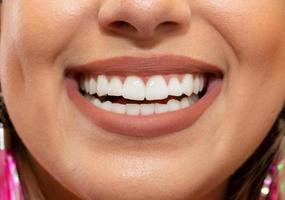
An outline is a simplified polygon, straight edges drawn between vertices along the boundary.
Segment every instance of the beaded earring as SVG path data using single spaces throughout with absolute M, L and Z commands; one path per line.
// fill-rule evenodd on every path
M 275 157 L 272 163 L 269 168 L 266 176 L 263 182 L 263 186 L 262 186 L 259 200 L 280 200 L 284 198 L 285 190 L 285 183 L 284 179 L 285 171 L 285 164 L 284 151 L 280 151 Z M 285 108 L 284 106 L 283 110 L 280 115 L 281 116 L 280 125 L 285 127 Z M 283 140 L 281 143 L 280 148 L 284 150 L 285 144 L 285 131 L 283 131 L 283 137 L 282 135 Z
M 261 189 L 261 194 L 259 200 L 278 200 L 279 198 L 279 174 L 282 167 L 283 169 L 283 164 L 278 162 L 274 161 L 271 165 L 267 174 L 264 180 L 263 185 Z
M 8 146 L 8 136 L 9 136 L 2 123 L 0 123 L 0 199 L 3 200 L 24 200 L 24 195 L 23 197 L 22 189 L 19 178 L 16 166 L 16 163 L 12 153 L 9 149 Z

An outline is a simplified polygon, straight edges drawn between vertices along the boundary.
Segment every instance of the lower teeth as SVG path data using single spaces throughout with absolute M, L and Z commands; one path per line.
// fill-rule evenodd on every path
M 100 101 L 99 98 L 89 95 L 85 94 L 85 98 L 95 106 L 104 110 L 109 111 L 116 113 L 130 115 L 135 116 L 142 115 L 144 116 L 158 114 L 175 111 L 190 107 L 200 99 L 197 95 L 192 95 L 189 97 L 185 97 L 180 100 L 180 101 L 175 99 L 171 99 L 165 104 L 156 103 L 144 104 L 137 104 L 135 103 L 131 104 L 127 104 L 113 103 L 110 101 Z

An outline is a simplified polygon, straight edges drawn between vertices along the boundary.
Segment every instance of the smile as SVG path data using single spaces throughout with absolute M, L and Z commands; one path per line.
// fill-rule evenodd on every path
M 222 80 L 222 72 L 218 67 L 186 57 L 178 56 L 164 56 L 162 57 L 144 58 L 122 57 L 99 61 L 80 66 L 70 67 L 66 72 L 66 85 L 68 95 L 84 115 L 101 128 L 113 133 L 117 133 L 132 136 L 156 136 L 176 132 L 185 129 L 193 124 L 211 104 L 220 91 Z
M 146 81 L 142 78 L 138 76 L 134 76 L 120 77 L 116 76 L 108 77 L 104 75 L 100 75 L 96 77 L 83 76 L 81 79 L 80 84 L 81 91 L 87 100 L 99 108 L 112 112 L 123 114 L 139 116 L 137 115 L 150 115 L 170 112 L 189 107 L 195 103 L 199 98 L 198 94 L 203 90 L 205 79 L 202 75 L 197 75 L 188 74 L 184 75 L 181 75 L 181 80 L 179 75 L 169 75 L 165 76 L 161 75 L 155 75 L 150 77 L 144 78 Z

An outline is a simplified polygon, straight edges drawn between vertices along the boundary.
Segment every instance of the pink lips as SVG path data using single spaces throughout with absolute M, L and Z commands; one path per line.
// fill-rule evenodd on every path
M 66 87 L 68 95 L 81 112 L 92 122 L 101 128 L 113 133 L 131 136 L 150 137 L 173 133 L 180 131 L 190 126 L 197 121 L 204 112 L 212 103 L 221 90 L 222 76 L 221 70 L 216 66 L 192 59 L 188 57 L 168 55 L 166 56 L 153 57 L 147 58 L 125 57 L 119 57 L 105 60 L 101 60 L 80 66 L 71 67 L 67 70 Z M 132 75 L 136 74 L 141 76 L 155 74 L 195 73 L 205 73 L 214 75 L 209 83 L 206 93 L 197 103 L 188 108 L 172 112 L 147 116 L 130 116 L 106 111 L 96 107 L 83 97 L 79 91 L 77 82 L 73 76 L 80 73 L 89 74 L 109 74 Z

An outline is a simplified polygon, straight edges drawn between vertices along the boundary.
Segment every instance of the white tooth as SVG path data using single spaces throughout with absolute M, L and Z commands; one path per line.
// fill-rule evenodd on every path
M 95 98 L 92 100 L 92 104 L 98 107 L 101 107 L 101 101 L 97 98 Z
M 181 82 L 183 92 L 185 95 L 190 96 L 192 94 L 193 90 L 193 75 L 191 74 L 187 74 L 183 77 L 182 82 L 182 84 Z
M 86 78 L 85 76 L 84 83 L 85 92 L 89 94 L 90 90 L 89 81 L 89 77 L 87 76 Z
M 169 111 L 175 111 L 181 109 L 180 102 L 174 99 L 170 99 L 172 100 L 169 100 L 167 104 L 168 106 Z
M 195 95 L 190 95 L 192 96 L 188 97 L 188 100 L 190 104 L 191 105 L 195 104 L 199 99 L 199 97 Z
M 149 100 L 157 100 L 164 99 L 168 97 L 168 87 L 164 78 L 160 75 L 158 75 L 150 77 L 148 81 L 147 80 L 146 91 L 146 99 Z
M 157 114 L 164 113 L 169 111 L 168 106 L 167 104 L 162 104 L 156 103 L 155 106 L 155 113 Z
M 108 91 L 108 95 L 113 96 L 122 96 L 123 90 L 123 86 L 122 82 L 119 77 L 112 77 L 110 81 Z
M 97 85 L 96 80 L 92 77 L 90 77 L 89 82 L 89 93 L 92 95 L 96 93 L 97 91 Z
M 145 85 L 142 79 L 136 76 L 128 76 L 125 81 L 123 87 L 123 97 L 127 99 L 134 100 L 144 100 L 145 96 Z
M 108 81 L 107 77 L 103 75 L 99 75 L 97 81 L 97 92 L 98 96 L 102 96 L 107 95 L 108 91 L 109 84 Z
M 107 101 L 101 104 L 101 108 L 108 111 L 111 111 L 112 107 L 112 103 L 109 101 Z
M 193 88 L 193 92 L 194 94 L 198 94 L 199 93 L 200 83 L 200 79 L 198 75 L 195 75 L 194 77 L 193 86 L 194 84 Z
M 150 115 L 154 114 L 154 110 L 155 108 L 154 104 L 141 104 L 141 108 L 140 112 L 141 110 L 141 115 Z
M 139 115 L 140 113 L 140 105 L 138 104 L 126 104 L 126 113 L 129 115 Z
M 181 96 L 183 92 L 182 91 L 182 87 L 178 79 L 179 78 L 173 77 L 169 80 L 168 87 L 168 94 L 174 96 Z
M 116 113 L 123 114 L 125 114 L 126 110 L 126 105 L 117 103 L 113 103 L 112 108 L 111 110 Z
M 200 85 L 199 92 L 201 92 L 204 88 L 205 83 L 205 79 L 204 76 L 200 76 Z
M 180 102 L 181 109 L 182 108 L 186 108 L 190 106 L 190 104 L 187 97 L 183 98 Z

